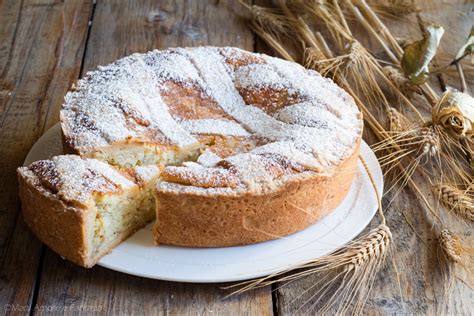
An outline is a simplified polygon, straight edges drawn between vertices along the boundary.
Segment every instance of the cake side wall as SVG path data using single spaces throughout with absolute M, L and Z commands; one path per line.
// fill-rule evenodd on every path
M 50 248 L 61 256 L 79 265 L 86 267 L 91 267 L 94 263 L 89 259 L 90 247 L 87 241 L 87 230 L 88 212 L 85 210 L 65 205 L 64 203 L 53 196 L 48 197 L 36 187 L 30 183 L 19 173 L 19 188 L 24 218 L 26 223 L 37 237 Z
M 241 196 L 204 196 L 157 192 L 157 221 L 154 228 L 154 238 L 156 244 L 167 244 L 190 247 L 220 247 L 241 245 L 255 243 L 283 237 L 304 229 L 330 213 L 345 197 L 350 188 L 357 166 L 360 140 L 352 155 L 339 165 L 332 177 L 316 177 L 311 179 L 288 182 L 278 191 L 263 195 L 246 194 Z

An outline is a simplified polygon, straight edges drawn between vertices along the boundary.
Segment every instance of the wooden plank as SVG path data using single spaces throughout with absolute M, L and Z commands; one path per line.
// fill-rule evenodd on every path
M 234 46 L 253 51 L 253 37 L 244 20 L 236 16 L 233 10 L 239 7 L 238 3 L 230 2 L 230 3 L 208 0 L 206 1 L 160 1 L 158 5 L 157 1 L 133 1 L 129 3 L 125 3 L 118 1 L 99 1 L 97 7 L 93 22 L 91 36 L 87 48 L 84 70 L 92 70 L 98 65 L 108 64 L 121 57 L 138 52 L 144 52 L 154 49 L 181 46 L 213 45 L 218 46 Z
M 455 268 L 455 274 L 450 275 L 448 280 L 444 279 L 436 253 L 437 237 L 431 221 L 427 220 L 424 207 L 412 190 L 406 188 L 395 197 L 391 195 L 384 198 L 387 220 L 393 234 L 394 242 L 391 258 L 377 276 L 370 296 L 363 314 L 413 314 L 436 315 L 470 315 L 473 309 L 473 291 L 464 283 L 458 280 L 457 276 L 465 280 L 469 277 L 464 269 Z M 472 18 L 467 14 L 474 5 L 461 1 L 441 2 L 417 1 L 422 10 L 420 17 L 423 23 L 434 22 L 441 24 L 447 30 L 435 60 L 440 66 L 450 61 L 467 36 L 472 24 Z M 308 312 L 307 308 L 316 300 L 310 296 L 316 291 L 304 292 L 319 280 L 320 276 L 309 276 L 277 290 L 277 309 L 279 315 L 296 315 Z M 396 36 L 418 39 L 422 36 L 414 14 L 404 18 L 392 17 L 384 20 Z M 448 227 L 468 241 L 468 246 L 473 247 L 470 227 L 450 216 L 446 216 L 445 221 Z M 382 51 L 379 45 L 372 39 L 368 37 L 360 26 L 354 27 L 356 37 L 362 42 L 376 51 Z M 455 87 L 460 87 L 455 71 L 450 71 L 444 77 L 447 83 Z M 426 184 L 426 180 L 415 176 L 418 185 L 423 189 L 427 196 L 431 196 L 430 188 Z M 446 299 L 443 294 L 449 282 L 453 282 L 449 294 L 450 298 Z M 465 69 L 472 69 L 467 78 L 473 92 L 472 68 Z M 430 81 L 440 93 L 438 80 L 434 79 Z M 303 309 L 297 310 L 304 302 L 308 302 Z M 374 220 L 371 224 L 372 227 L 376 226 L 378 221 Z M 416 232 L 410 227 L 407 221 L 415 228 Z M 420 235 L 421 241 L 415 234 Z
M 227 299 L 222 299 L 226 292 L 219 288 L 224 284 L 195 284 L 168 282 L 142 278 L 123 274 L 97 266 L 91 269 L 80 268 L 71 263 L 63 260 L 58 256 L 48 251 L 45 260 L 37 306 L 56 306 L 60 309 L 67 309 L 71 311 L 89 310 L 113 314 L 126 314 L 179 315 L 190 314 L 203 315 L 212 314 L 216 315 L 229 314 L 270 315 L 272 307 L 271 297 L 268 289 L 263 289 Z
M 55 254 L 48 250 L 45 257 L 37 302 L 38 306 L 56 306 L 60 309 L 79 310 L 83 308 L 115 314 L 125 314 L 230 314 L 267 315 L 272 314 L 272 300 L 269 287 L 222 301 L 222 297 L 225 292 L 220 289 L 221 284 L 191 284 L 167 282 L 145 279 L 119 273 L 99 267 L 84 269 L 62 260 Z M 157 1 L 99 1 L 94 12 L 91 32 L 87 47 L 84 71 L 89 70 L 135 52 L 145 52 L 152 49 L 177 46 L 214 45 L 222 46 L 230 45 L 252 50 L 253 46 L 252 35 L 242 20 L 236 17 L 232 11 L 237 4 L 211 1 L 161 1 L 158 5 Z
M 28 309 L 32 299 L 40 256 L 41 244 L 26 228 L 19 210 L 18 192 L 15 169 L 21 165 L 26 154 L 33 143 L 52 122 L 58 120 L 57 111 L 66 90 L 78 75 L 85 43 L 91 6 L 88 2 L 72 2 L 28 0 L 22 1 L 10 0 L 0 2 L 0 20 L 2 21 L 0 31 L 0 124 L 0 202 L 0 311 L 6 311 L 8 307 L 16 306 L 21 309 Z

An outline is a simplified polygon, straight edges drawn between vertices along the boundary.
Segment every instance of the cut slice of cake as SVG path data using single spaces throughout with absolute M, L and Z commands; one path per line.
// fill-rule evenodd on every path
M 153 165 L 120 171 L 103 162 L 72 155 L 55 156 L 50 160 L 42 160 L 18 169 L 20 189 L 25 221 L 35 234 L 52 249 L 63 257 L 85 267 L 91 267 L 103 256 L 128 237 L 154 219 L 155 215 L 155 206 L 152 189 L 159 175 L 159 168 Z

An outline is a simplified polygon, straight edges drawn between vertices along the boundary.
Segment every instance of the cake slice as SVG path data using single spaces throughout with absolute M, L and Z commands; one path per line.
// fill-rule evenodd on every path
M 37 161 L 27 167 L 18 168 L 20 191 L 25 221 L 35 234 L 48 246 L 63 257 L 85 267 L 91 267 L 103 256 L 128 237 L 154 219 L 155 215 L 155 206 L 152 189 L 159 175 L 159 168 L 153 165 L 120 171 L 101 161 L 72 155 L 55 156 L 50 160 Z

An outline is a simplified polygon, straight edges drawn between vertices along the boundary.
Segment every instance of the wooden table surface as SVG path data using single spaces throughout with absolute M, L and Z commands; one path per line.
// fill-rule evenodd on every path
M 24 224 L 17 192 L 16 168 L 21 165 L 30 147 L 44 132 L 58 121 L 58 114 L 64 95 L 73 82 L 90 70 L 135 52 L 144 52 L 157 48 L 204 45 L 235 46 L 252 51 L 268 51 L 247 26 L 246 21 L 234 13 L 245 14 L 237 1 L 127 1 L 99 0 L 95 2 L 78 0 L 0 0 L 0 236 L 0 314 L 16 309 L 22 313 L 45 313 L 52 311 L 60 313 L 80 310 L 107 313 L 197 314 L 201 315 L 238 314 L 252 315 L 293 314 L 295 307 L 288 303 L 314 282 L 313 277 L 308 277 L 287 287 L 273 291 L 270 286 L 223 300 L 222 284 L 187 284 L 145 279 L 116 272 L 100 267 L 84 269 L 62 259 L 39 242 Z M 414 313 L 429 314 L 442 313 L 444 305 L 440 289 L 444 284 L 438 272 L 436 259 L 405 222 L 402 211 L 414 226 L 425 243 L 429 245 L 436 241 L 430 225 L 421 214 L 423 207 L 410 190 L 405 189 L 388 208 L 388 219 L 395 237 L 395 256 L 378 275 L 366 311 L 372 313 Z M 469 1 L 438 1 L 421 4 L 426 10 L 419 16 L 426 21 L 437 21 L 446 27 L 447 33 L 442 53 L 451 57 L 469 32 L 474 17 L 468 15 Z M 473 310 L 474 293 L 465 283 L 456 281 L 446 312 L 453 314 L 471 314 Z M 421 35 L 417 25 L 408 27 L 401 19 L 389 23 L 396 31 L 416 38 Z M 467 237 L 472 228 L 455 222 L 453 230 Z M 451 85 L 460 86 L 454 75 L 443 78 Z M 472 89 L 474 76 L 467 74 Z M 401 286 L 397 285 L 396 265 Z

